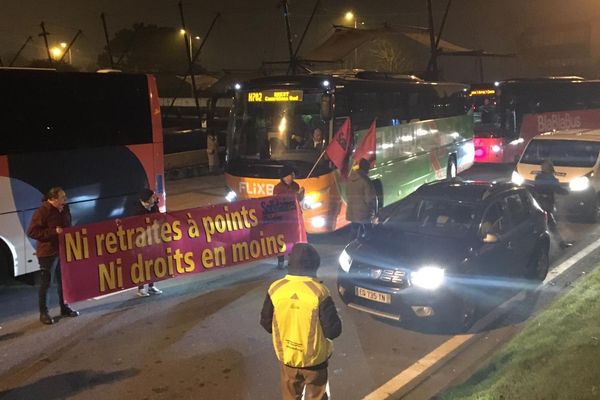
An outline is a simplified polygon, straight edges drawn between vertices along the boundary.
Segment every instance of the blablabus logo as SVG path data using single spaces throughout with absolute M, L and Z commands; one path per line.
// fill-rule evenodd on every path
M 269 183 L 243 182 L 245 181 L 239 183 L 239 193 L 245 193 L 249 195 L 253 195 L 272 196 L 273 192 L 274 185 Z
M 581 116 L 577 115 L 573 115 L 570 113 L 566 112 L 564 113 L 550 113 L 546 114 L 538 115 L 537 119 L 538 123 L 538 133 L 556 130 L 576 129 L 582 127 L 581 120 Z

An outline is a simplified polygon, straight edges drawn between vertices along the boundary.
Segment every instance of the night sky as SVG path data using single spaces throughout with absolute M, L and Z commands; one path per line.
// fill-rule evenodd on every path
M 35 39 L 23 54 L 26 59 L 43 58 L 45 53 L 39 25 L 42 20 L 51 33 L 50 44 L 70 41 L 79 28 L 85 32 L 75 45 L 73 51 L 73 63 L 85 69 L 92 68 L 105 43 L 99 14 L 105 11 L 110 34 L 138 22 L 176 27 L 180 26 L 177 0 L 0 0 L 0 56 L 6 64 L 30 34 Z M 287 57 L 287 49 L 283 19 L 277 0 L 206 0 L 200 1 L 184 1 L 187 25 L 194 35 L 203 36 L 216 12 L 220 11 L 222 15 L 206 45 L 200 62 L 210 70 L 257 68 L 263 60 L 281 60 Z M 527 27 L 584 18 L 598 14 L 599 5 L 594 0 L 529 0 L 525 2 L 521 0 L 454 0 L 448 21 L 445 38 L 462 46 L 496 52 L 514 52 L 518 35 Z M 347 9 L 353 9 L 366 27 L 380 27 L 385 21 L 392 26 L 406 24 L 426 26 L 427 20 L 425 0 L 380 0 L 356 1 L 322 0 L 320 9 L 303 47 L 304 51 L 317 45 L 331 30 L 332 25 L 344 23 L 342 16 Z M 307 0 L 290 0 L 292 29 L 299 38 L 315 2 Z M 446 0 L 433 0 L 437 24 L 439 24 Z M 474 70 L 471 61 L 467 61 L 465 69 Z

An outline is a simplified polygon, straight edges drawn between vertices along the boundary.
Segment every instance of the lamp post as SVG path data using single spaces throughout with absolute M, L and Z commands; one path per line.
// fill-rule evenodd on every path
M 189 47 L 189 60 L 192 60 L 194 55 L 193 50 L 193 45 L 192 36 L 191 32 L 188 32 L 184 29 L 180 29 L 180 34 L 185 38 L 186 36 L 188 41 Z M 201 40 L 200 36 L 194 36 L 193 38 L 196 40 Z
M 71 49 L 69 49 L 68 52 L 68 59 L 69 64 L 73 64 L 72 63 Z M 65 48 L 66 49 L 68 45 L 66 42 L 62 42 L 61 41 L 60 46 L 63 50 L 62 49 L 63 53 Z M 62 57 L 62 54 L 61 55 Z
M 347 11 L 345 14 L 344 19 L 349 22 L 353 21 L 354 29 L 357 29 L 357 20 L 356 16 L 353 11 Z M 355 48 L 354 51 L 354 61 L 353 68 L 357 68 L 357 48 Z

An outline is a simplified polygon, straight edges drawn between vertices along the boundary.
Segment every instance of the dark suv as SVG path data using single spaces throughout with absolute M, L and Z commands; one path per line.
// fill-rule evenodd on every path
M 487 183 L 450 180 L 424 185 L 389 211 L 387 217 L 364 237 L 348 244 L 339 259 L 338 290 L 343 301 L 350 307 L 383 317 L 399 320 L 420 317 L 449 316 L 456 330 L 466 330 L 473 323 L 479 303 L 479 296 L 494 286 L 510 284 L 513 279 L 544 280 L 549 266 L 549 238 L 546 215 L 527 190 L 511 183 Z

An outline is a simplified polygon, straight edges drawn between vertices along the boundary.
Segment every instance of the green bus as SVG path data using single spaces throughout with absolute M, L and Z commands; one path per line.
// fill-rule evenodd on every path
M 271 195 L 283 169 L 291 166 L 296 172 L 297 182 L 305 188 L 305 199 L 302 203 L 306 229 L 309 233 L 331 232 L 347 224 L 345 217 L 345 179 L 324 156 L 317 162 L 323 150 L 344 122 L 350 118 L 354 148 L 358 145 L 366 134 L 372 122 L 376 119 L 376 162 L 369 175 L 376 185 L 381 207 L 393 204 L 411 193 L 424 183 L 454 176 L 472 165 L 474 158 L 472 117 L 468 115 L 469 108 L 467 100 L 468 86 L 456 83 L 426 82 L 412 76 L 362 72 L 351 76 L 331 75 L 285 76 L 259 78 L 238 85 L 228 127 L 227 149 L 225 177 L 229 190 L 227 200 L 261 197 Z M 317 145 L 317 129 L 323 137 L 322 146 Z M 353 163 L 350 153 L 348 163 Z

